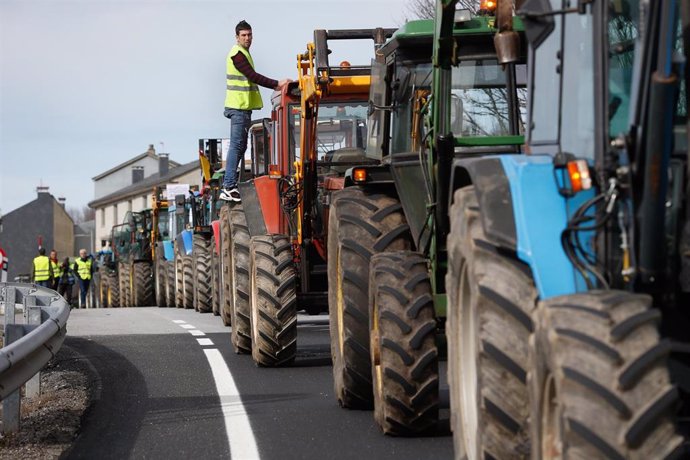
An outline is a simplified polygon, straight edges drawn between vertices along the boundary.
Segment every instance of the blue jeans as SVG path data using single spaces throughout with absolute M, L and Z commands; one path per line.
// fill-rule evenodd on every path
M 80 292 L 80 306 L 82 307 L 86 307 L 86 298 L 90 283 L 90 279 L 86 279 L 86 280 L 79 278 L 78 277 L 78 281 Z
M 240 164 L 244 158 L 244 154 L 247 147 L 248 133 L 251 123 L 251 110 L 243 110 L 226 108 L 224 113 L 225 117 L 231 119 L 231 129 L 229 147 L 226 159 L 225 176 L 224 175 L 223 187 L 227 189 L 236 187 L 237 181 L 237 171 Z
M 52 281 L 50 280 L 44 280 L 42 281 L 35 281 L 34 284 L 51 289 L 52 289 Z

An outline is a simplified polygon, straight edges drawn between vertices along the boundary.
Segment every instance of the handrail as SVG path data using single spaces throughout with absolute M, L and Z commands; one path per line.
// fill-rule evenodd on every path
M 4 346 L 0 351 L 0 400 L 4 399 L 38 373 L 57 352 L 63 343 L 66 333 L 66 325 L 70 312 L 70 307 L 64 299 L 56 292 L 50 289 L 31 284 L 19 283 L 0 283 L 0 306 L 4 307 L 5 314 L 13 315 L 16 305 L 23 305 L 26 315 L 28 307 L 35 306 L 40 308 L 40 325 L 17 324 L 12 326 L 23 329 L 25 334 L 17 340 Z

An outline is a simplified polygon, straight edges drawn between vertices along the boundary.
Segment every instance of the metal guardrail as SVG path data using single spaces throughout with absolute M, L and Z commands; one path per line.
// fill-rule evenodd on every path
M 16 405 L 13 401 L 10 409 L 19 408 L 19 388 L 35 376 L 57 352 L 63 343 L 66 333 L 66 325 L 70 312 L 70 307 L 58 293 L 50 289 L 31 284 L 17 283 L 0 283 L 0 309 L 4 310 L 5 320 L 4 346 L 0 351 L 0 398 L 6 411 L 10 400 L 16 399 Z M 23 309 L 26 320 L 24 324 L 14 324 L 15 315 L 18 306 Z

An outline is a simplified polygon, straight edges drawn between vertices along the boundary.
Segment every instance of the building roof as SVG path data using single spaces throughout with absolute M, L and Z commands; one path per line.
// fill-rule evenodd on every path
M 122 201 L 125 199 L 142 195 L 142 192 L 150 193 L 155 186 L 162 185 L 167 183 L 174 182 L 174 179 L 200 168 L 200 164 L 197 160 L 169 169 L 167 173 L 162 176 L 158 173 L 151 175 L 136 183 L 121 189 L 113 193 L 87 203 L 90 208 L 98 208 Z
M 138 161 L 144 158 L 149 157 L 157 161 L 159 161 L 160 156 L 155 153 L 155 149 L 151 148 L 149 150 L 126 161 L 92 178 L 93 182 L 101 179 Z M 169 166 L 171 169 L 180 165 L 180 164 L 169 159 Z
M 64 204 L 57 200 L 52 194 L 47 191 L 47 186 L 45 192 L 39 192 L 37 198 L 27 203 L 16 208 L 8 213 L 4 214 L 3 218 L 8 218 L 14 214 L 24 210 L 29 209 L 37 205 L 39 201 L 48 198 L 60 206 L 61 210 L 60 212 L 64 214 L 74 223 L 72 216 L 66 211 Z

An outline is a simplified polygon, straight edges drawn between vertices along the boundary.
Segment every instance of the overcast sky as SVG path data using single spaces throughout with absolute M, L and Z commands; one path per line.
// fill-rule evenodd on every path
M 198 138 L 229 137 L 229 121 L 222 116 L 225 93 L 225 57 L 235 40 L 234 25 L 244 18 L 253 26 L 254 40 L 251 50 L 257 71 L 274 79 L 297 78 L 296 55 L 304 51 L 316 28 L 342 29 L 401 26 L 407 13 L 408 0 L 249 0 L 243 1 L 163 0 L 0 0 L 0 211 L 5 214 L 35 199 L 37 185 L 47 185 L 54 196 L 66 196 L 68 207 L 81 207 L 94 198 L 91 178 L 146 150 L 149 144 L 171 155 L 172 160 L 183 163 L 197 159 Z M 356 65 L 370 62 L 371 44 L 340 46 L 333 46 L 333 59 L 347 59 Z M 271 90 L 262 90 L 266 107 Z M 265 108 L 256 118 L 269 113 Z

